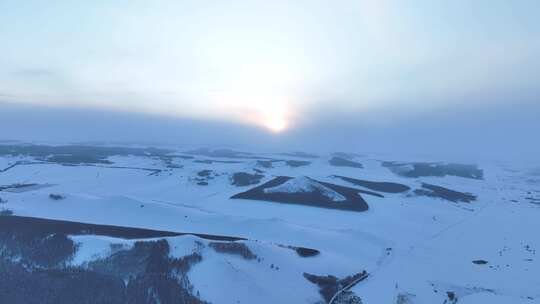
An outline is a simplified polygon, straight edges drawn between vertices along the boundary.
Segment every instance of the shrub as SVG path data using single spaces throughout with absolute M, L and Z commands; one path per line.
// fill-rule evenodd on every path
M 212 248 L 217 252 L 224 253 L 240 255 L 245 259 L 250 260 L 258 258 L 244 243 L 230 242 L 212 242 L 208 244 Z
M 8 209 L 3 209 L 1 210 L 0 211 L 0 216 L 9 216 L 13 215 L 13 211 Z
M 51 194 L 53 193 L 49 194 L 49 198 L 53 200 L 60 200 L 65 199 L 65 196 L 64 196 L 60 194 Z

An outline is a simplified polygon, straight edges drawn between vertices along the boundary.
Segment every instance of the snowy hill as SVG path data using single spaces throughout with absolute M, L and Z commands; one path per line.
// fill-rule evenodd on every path
M 268 182 L 245 192 L 239 193 L 231 197 L 233 199 L 243 199 L 265 201 L 312 206 L 335 209 L 358 211 L 364 211 L 368 209 L 368 206 L 364 199 L 360 196 L 360 192 L 369 193 L 358 189 L 350 188 L 328 183 L 321 182 L 305 176 L 294 177 L 279 176 Z

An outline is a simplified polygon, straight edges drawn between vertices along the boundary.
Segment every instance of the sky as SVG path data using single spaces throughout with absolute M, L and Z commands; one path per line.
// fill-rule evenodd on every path
M 408 0 L 326 0 L 264 1 L 158 0 L 76 1 L 0 0 L 0 127 L 12 129 L 9 136 L 29 140 L 123 140 L 213 142 L 221 141 L 250 143 L 255 138 L 264 140 L 266 144 L 327 146 L 354 142 L 359 148 L 387 149 L 428 146 L 444 151 L 509 150 L 495 134 L 505 135 L 515 154 L 540 151 L 538 140 L 531 139 L 529 135 L 540 130 L 540 2 L 535 0 Z M 123 121 L 134 131 L 119 132 L 115 121 Z M 91 129 L 97 120 L 101 123 L 99 132 Z M 223 132 L 228 136 L 211 136 Z

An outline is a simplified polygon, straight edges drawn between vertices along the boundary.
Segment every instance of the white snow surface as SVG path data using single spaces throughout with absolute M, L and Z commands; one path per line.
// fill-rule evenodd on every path
M 339 202 L 347 200 L 344 196 L 324 185 L 310 178 L 302 176 L 290 179 L 283 183 L 274 187 L 266 188 L 264 190 L 265 193 L 308 193 L 318 191 L 323 195 L 334 202 Z
M 263 183 L 277 176 L 290 176 L 295 178 L 270 190 L 279 192 L 323 190 L 332 200 L 339 201 L 341 195 L 311 179 L 347 186 L 352 185 L 329 176 L 338 175 L 361 179 L 402 183 L 418 190 L 424 182 L 478 195 L 478 200 L 471 203 L 453 203 L 435 198 L 414 196 L 412 192 L 403 194 L 384 194 L 384 198 L 362 195 L 369 205 L 367 212 L 354 212 L 250 200 L 231 200 L 230 196 L 246 190 L 230 184 L 229 176 L 236 172 L 253 172 L 254 159 L 236 159 L 239 163 L 198 163 L 190 159 L 173 159 L 181 168 L 168 168 L 160 159 L 125 156 L 112 157 L 113 165 L 87 166 L 65 166 L 49 163 L 23 163 L 0 173 L 0 185 L 23 183 L 47 184 L 51 186 L 23 192 L 0 192 L 0 198 L 7 200 L 0 208 L 10 209 L 17 215 L 173 231 L 225 235 L 247 238 L 246 244 L 261 260 L 246 260 L 239 256 L 215 252 L 205 240 L 192 236 L 166 238 L 171 246 L 170 256 L 181 257 L 200 249 L 204 261 L 193 266 L 188 275 L 202 299 L 215 303 L 315 303 L 322 300 L 317 287 L 302 276 L 304 272 L 342 277 L 366 270 L 371 276 L 351 289 L 367 304 L 395 304 L 399 294 L 409 294 L 413 304 L 443 304 L 449 291 L 455 292 L 459 303 L 540 303 L 540 237 L 540 205 L 531 203 L 528 198 L 540 198 L 540 182 L 538 177 L 526 173 L 539 164 L 478 163 L 485 175 L 483 181 L 452 176 L 412 178 L 399 177 L 381 165 L 381 160 L 422 161 L 422 158 L 404 159 L 397 155 L 368 155 L 353 159 L 364 165 L 364 169 L 329 166 L 327 156 L 315 159 L 308 166 L 292 168 L 276 162 L 273 168 L 265 169 Z M 129 248 L 134 241 L 96 236 L 71 236 L 80 247 L 71 263 L 76 266 L 111 254 L 111 243 Z M 301 246 L 319 250 L 322 254 L 305 259 L 282 245 Z M 208 180 L 209 186 L 196 185 L 197 171 L 212 170 L 214 178 Z M 0 157 L 0 170 L 22 158 Z M 65 199 L 56 201 L 49 198 L 50 193 L 63 194 Z M 478 265 L 471 262 L 480 258 L 489 262 L 485 265 Z M 258 154 L 262 156 L 284 159 L 284 155 Z M 163 170 L 157 175 L 141 168 Z M 285 159 L 307 160 L 289 156 Z

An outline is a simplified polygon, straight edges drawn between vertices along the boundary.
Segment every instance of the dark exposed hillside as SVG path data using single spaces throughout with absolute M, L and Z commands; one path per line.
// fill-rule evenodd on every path
M 356 179 L 342 176 L 335 176 L 335 177 L 343 180 L 358 186 L 364 187 L 369 189 L 375 191 L 390 193 L 401 193 L 410 190 L 410 187 L 402 184 L 389 182 L 379 182 Z
M 301 190 L 297 191 L 282 192 L 278 191 L 269 193 L 269 189 L 282 185 L 289 181 L 293 180 L 293 178 L 284 176 L 280 176 L 264 184 L 241 193 L 235 195 L 230 198 L 235 199 L 245 199 L 267 201 L 289 204 L 295 204 L 334 209 L 357 211 L 364 211 L 368 209 L 367 203 L 359 194 L 360 190 L 318 181 L 306 177 L 301 183 L 306 183 L 310 191 Z M 343 197 L 343 201 L 338 201 L 328 196 L 324 191 L 330 191 L 335 195 L 339 195 Z M 370 194 L 378 195 L 375 192 Z

